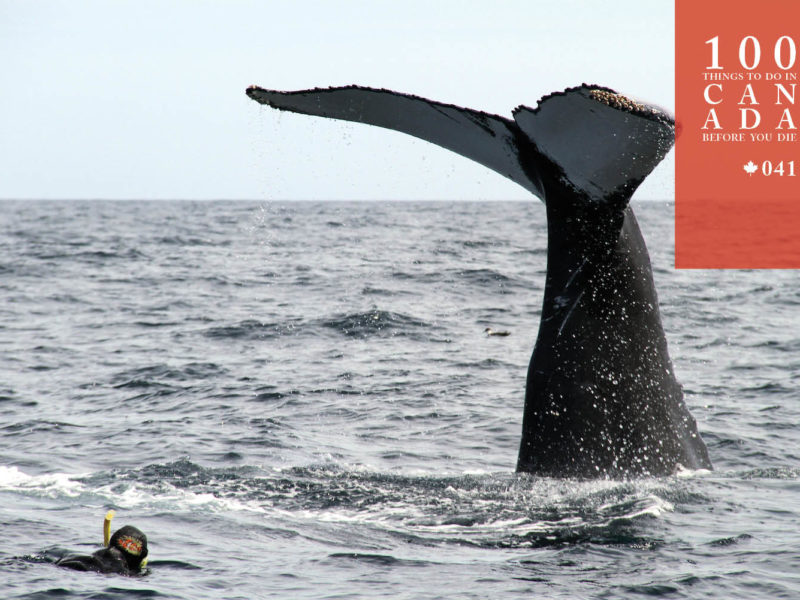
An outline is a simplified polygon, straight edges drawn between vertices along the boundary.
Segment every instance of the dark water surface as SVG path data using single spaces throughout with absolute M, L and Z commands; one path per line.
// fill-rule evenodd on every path
M 546 479 L 514 475 L 527 365 L 537 329 L 545 271 L 546 232 L 543 206 L 530 203 L 379 203 L 1 202 L 0 216 L 0 597 L 5 598 L 611 598 L 800 598 L 800 409 L 800 278 L 795 271 L 677 271 L 672 268 L 672 205 L 640 202 L 635 208 L 650 250 L 672 357 L 717 471 L 634 481 Z M 63 571 L 52 563 L 67 552 L 92 552 L 101 540 L 102 517 L 109 507 L 119 511 L 115 525 L 135 524 L 149 534 L 151 558 L 147 576 L 134 578 Z M 508 338 L 485 337 L 488 326 L 512 331 Z

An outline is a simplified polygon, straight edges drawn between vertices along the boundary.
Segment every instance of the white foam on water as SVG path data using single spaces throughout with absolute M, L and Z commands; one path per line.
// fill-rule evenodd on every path
M 16 467 L 0 466 L 0 491 L 19 492 L 38 496 L 51 497 L 76 497 L 87 491 L 85 487 L 78 479 L 86 474 L 75 474 L 57 473 L 34 476 L 25 473 Z
M 29 475 L 14 466 L 0 466 L 0 491 L 19 493 L 28 496 L 51 498 L 74 498 L 89 494 L 93 496 L 93 504 L 100 503 L 119 508 L 129 509 L 154 508 L 173 511 L 202 509 L 207 512 L 222 512 L 233 511 L 264 512 L 264 508 L 256 503 L 240 501 L 234 498 L 220 498 L 208 492 L 196 493 L 190 490 L 180 489 L 167 484 L 159 484 L 157 488 L 146 485 L 131 485 L 120 491 L 118 482 L 93 489 L 81 481 L 92 474 L 78 474 L 56 473 L 40 475 Z
M 675 477 L 682 479 L 692 479 L 707 476 L 713 473 L 711 470 L 705 469 L 687 469 L 678 464 L 678 468 L 675 473 Z
M 136 484 L 131 485 L 122 491 L 114 491 L 118 484 L 112 484 L 100 488 L 94 491 L 96 494 L 107 497 L 109 501 L 119 508 L 179 511 L 193 511 L 200 510 L 211 513 L 221 513 L 233 511 L 264 512 L 263 508 L 254 503 L 239 500 L 235 498 L 221 498 L 209 492 L 194 492 L 190 490 L 178 488 L 168 484 L 159 484 L 156 489 L 152 486 Z
M 621 516 L 624 518 L 633 519 L 635 518 L 647 515 L 655 517 L 659 517 L 667 512 L 672 512 L 674 509 L 674 505 L 666 500 L 654 495 L 650 495 L 642 500 L 646 500 L 650 503 L 643 506 L 636 507 L 639 509 Z M 642 502 L 636 504 L 644 504 Z

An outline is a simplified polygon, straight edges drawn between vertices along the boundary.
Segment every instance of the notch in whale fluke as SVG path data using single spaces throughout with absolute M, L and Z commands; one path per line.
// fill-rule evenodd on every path
M 673 117 L 658 107 L 634 100 L 605 87 L 584 85 L 543 97 L 535 109 L 520 105 L 514 112 L 514 118 L 518 126 L 531 140 L 542 154 L 555 164 L 560 171 L 562 183 L 593 200 L 602 200 L 610 198 L 629 198 L 643 180 L 665 156 L 674 143 L 675 125 Z

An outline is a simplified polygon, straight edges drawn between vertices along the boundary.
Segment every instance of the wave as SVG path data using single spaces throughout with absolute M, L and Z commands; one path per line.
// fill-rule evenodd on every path
M 268 340 L 275 339 L 284 335 L 295 334 L 300 324 L 299 320 L 277 323 L 266 323 L 252 319 L 248 319 L 233 325 L 216 326 L 208 329 L 204 332 L 205 336 L 212 339 L 234 339 L 257 340 Z
M 514 279 L 499 272 L 493 269 L 482 268 L 480 269 L 466 269 L 455 272 L 458 278 L 471 284 L 478 285 L 510 286 L 517 283 Z
M 149 465 L 138 469 L 105 471 L 78 475 L 57 474 L 30 476 L 14 467 L 0 467 L 0 491 L 56 498 L 81 497 L 81 504 L 98 504 L 131 511 L 183 511 L 259 513 L 285 531 L 316 531 L 319 527 L 332 536 L 338 527 L 344 536 L 351 526 L 367 527 L 374 536 L 402 537 L 420 544 L 455 544 L 482 547 L 534 547 L 585 543 L 614 544 L 653 541 L 643 524 L 673 510 L 674 502 L 704 503 L 709 500 L 688 490 L 691 479 L 671 478 L 630 481 L 599 480 L 595 481 L 537 478 L 526 475 L 494 474 L 423 476 L 381 473 L 360 467 L 333 465 L 264 469 L 252 466 L 207 468 L 184 459 L 169 463 Z
M 100 265 L 115 260 L 136 261 L 150 258 L 145 253 L 135 248 L 126 248 L 115 251 L 105 250 L 88 250 L 76 252 L 67 252 L 69 251 L 58 252 L 46 251 L 49 249 L 34 250 L 28 256 L 39 260 L 52 261 L 73 261 L 95 265 Z
M 372 336 L 385 337 L 403 336 L 412 334 L 431 327 L 429 323 L 404 314 L 387 311 L 374 310 L 372 311 L 342 314 L 317 320 L 315 326 L 329 329 L 346 336 L 363 338 Z
M 153 240 L 156 244 L 171 246 L 202 246 L 225 247 L 231 246 L 231 241 L 227 239 L 212 240 L 190 235 L 185 236 L 179 235 L 171 235 L 158 237 Z
M 113 377 L 112 383 L 115 388 L 133 388 L 148 387 L 160 385 L 164 381 L 171 381 L 184 382 L 217 377 L 226 373 L 226 369 L 214 363 L 208 362 L 190 362 L 178 368 L 163 364 L 154 365 L 121 371 Z
M 428 284 L 452 284 L 456 283 L 473 287 L 483 287 L 500 288 L 500 292 L 505 292 L 507 288 L 518 287 L 531 290 L 532 284 L 517 278 L 509 276 L 497 270 L 488 268 L 467 269 L 459 268 L 451 268 L 442 270 L 413 272 L 401 271 L 393 271 L 390 276 L 394 280 L 407 281 Z

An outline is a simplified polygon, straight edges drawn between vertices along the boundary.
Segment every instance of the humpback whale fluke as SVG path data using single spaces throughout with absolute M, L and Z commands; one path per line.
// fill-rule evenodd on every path
M 674 121 L 667 113 L 599 86 L 583 85 L 543 97 L 536 108 L 516 107 L 511 119 L 389 91 L 354 86 L 283 92 L 252 86 L 246 90 L 249 98 L 282 110 L 372 124 L 413 135 L 475 160 L 526 188 L 545 202 L 548 222 L 547 274 L 540 328 L 528 370 L 521 441 L 517 470 L 550 476 L 609 477 L 672 474 L 678 467 L 711 469 L 710 459 L 674 374 L 661 321 L 648 253 L 629 201 L 636 188 L 668 152 L 674 142 Z

